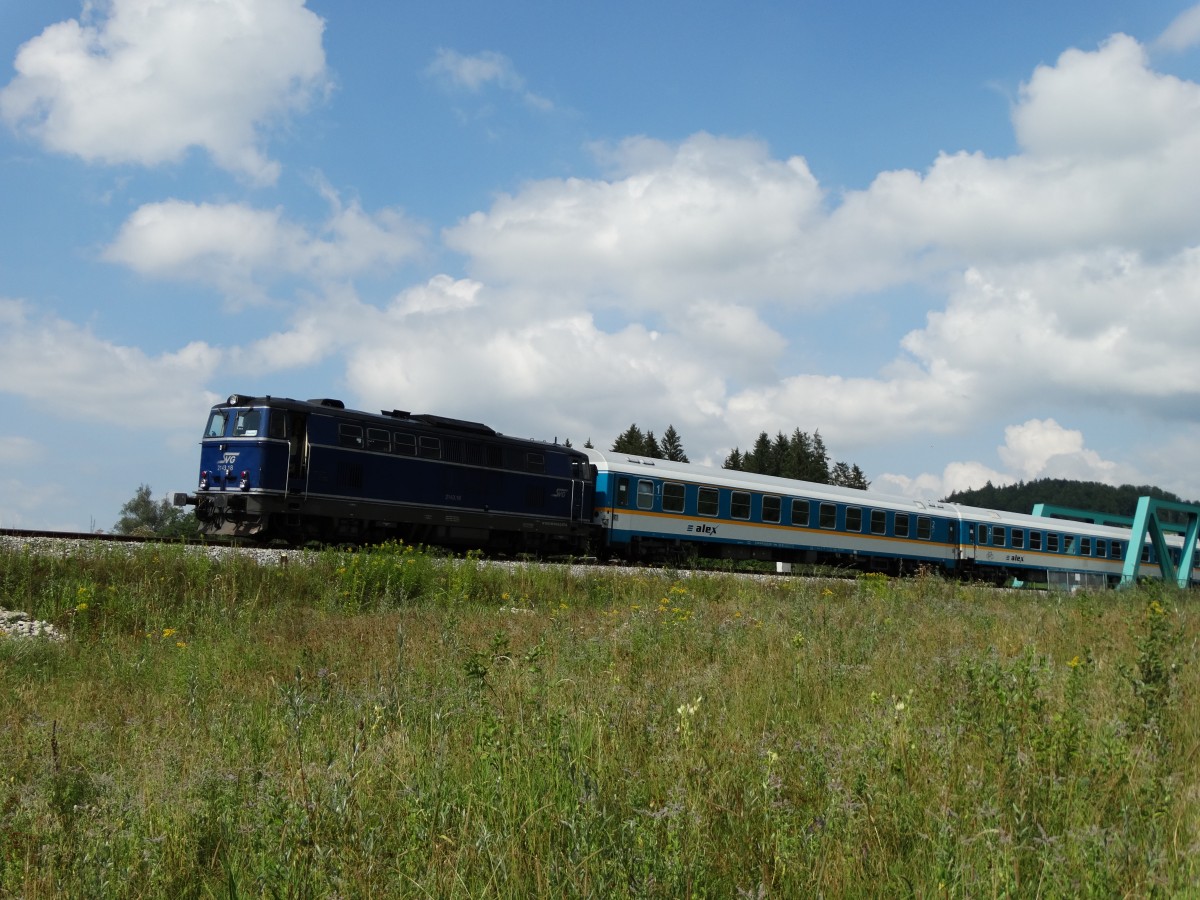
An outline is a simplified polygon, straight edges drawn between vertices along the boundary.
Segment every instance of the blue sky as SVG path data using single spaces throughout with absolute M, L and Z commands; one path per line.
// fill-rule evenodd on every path
M 1050 476 L 1157 485 L 1200 500 L 1200 356 L 1200 7 L 1168 2 L 743 4 L 410 4 L 283 0 L 47 0 L 0 9 L 0 377 L 0 527 L 108 528 L 142 482 L 160 496 L 195 485 L 199 436 L 209 404 L 233 392 L 340 398 L 356 408 L 404 408 L 484 421 L 509 434 L 607 445 L 632 422 L 659 434 L 673 423 L 693 460 L 716 463 L 763 431 L 820 430 L 834 457 L 859 464 L 878 489 L 933 498 L 966 486 Z

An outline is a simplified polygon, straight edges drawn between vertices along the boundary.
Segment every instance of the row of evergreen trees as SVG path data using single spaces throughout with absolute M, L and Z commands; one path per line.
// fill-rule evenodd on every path
M 869 483 L 859 466 L 841 461 L 830 464 L 829 455 L 818 430 L 810 434 L 796 427 L 790 437 L 780 431 L 773 440 L 765 431 L 761 432 L 752 449 L 744 454 L 736 446 L 724 461 L 723 468 L 867 490 Z M 652 430 L 644 432 L 634 423 L 615 440 L 611 449 L 616 452 L 683 462 L 689 461 L 678 433 L 671 424 L 659 439 Z
M 656 438 L 653 431 L 642 432 L 635 422 L 615 440 L 611 450 L 615 452 L 687 463 L 689 460 L 682 446 L 680 438 L 673 426 L 669 424 L 661 439 Z

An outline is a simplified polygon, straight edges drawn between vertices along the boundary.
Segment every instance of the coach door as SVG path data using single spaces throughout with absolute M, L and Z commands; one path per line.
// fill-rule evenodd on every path
M 957 526 L 959 534 L 959 558 L 969 561 L 974 561 L 976 557 L 976 524 L 964 522 L 959 511 L 958 515 Z

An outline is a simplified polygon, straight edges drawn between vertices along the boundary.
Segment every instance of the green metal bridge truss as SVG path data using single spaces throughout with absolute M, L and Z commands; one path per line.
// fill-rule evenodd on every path
M 1135 515 L 1131 517 L 1080 510 L 1047 504 L 1036 504 L 1032 512 L 1033 516 L 1064 518 L 1104 525 L 1130 528 L 1131 532 L 1122 569 L 1121 586 L 1136 584 L 1142 560 L 1142 550 L 1148 535 L 1152 543 L 1163 580 L 1184 588 L 1188 587 L 1194 564 L 1197 540 L 1200 535 L 1200 505 L 1170 501 L 1144 496 L 1139 498 Z M 1167 532 L 1183 534 L 1184 538 L 1178 565 L 1174 562 L 1166 538 Z M 1184 521 L 1180 523 L 1160 520 L 1159 512 L 1169 512 L 1179 515 Z

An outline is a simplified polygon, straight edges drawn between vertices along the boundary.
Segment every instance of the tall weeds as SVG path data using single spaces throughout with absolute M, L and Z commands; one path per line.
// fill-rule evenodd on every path
M 561 568 L 526 566 L 510 570 L 395 545 L 357 553 L 323 553 L 282 568 L 233 557 L 218 562 L 172 547 L 93 552 L 69 559 L 0 552 L 0 598 L 70 633 L 64 644 L 0 639 L 0 897 L 121 896 L 671 897 L 1185 895 L 1198 889 L 1197 653 L 1200 624 L 1192 596 L 1166 589 L 1074 596 L 1004 593 L 932 579 L 812 582 L 650 572 L 573 575 Z

